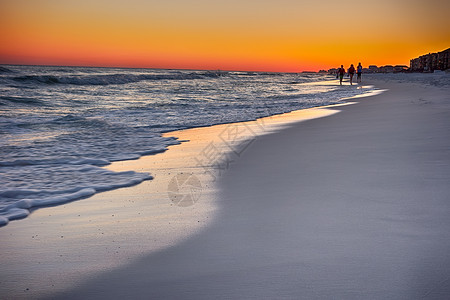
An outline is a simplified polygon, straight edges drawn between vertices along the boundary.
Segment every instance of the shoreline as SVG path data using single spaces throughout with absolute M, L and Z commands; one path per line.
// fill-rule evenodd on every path
M 12 222 L 0 229 L 2 260 L 5 270 L 1 276 L 0 294 L 13 297 L 42 296 L 62 291 L 90 276 L 125 265 L 143 256 L 163 251 L 180 243 L 200 233 L 213 223 L 218 210 L 215 182 L 229 168 L 231 163 L 240 159 L 242 149 L 236 148 L 246 140 L 253 141 L 263 135 L 278 131 L 292 123 L 323 117 L 336 113 L 339 106 L 352 104 L 345 103 L 335 105 L 310 108 L 251 121 L 200 127 L 165 133 L 164 136 L 175 136 L 181 141 L 190 140 L 177 145 L 169 146 L 169 150 L 162 153 L 142 157 L 136 160 L 114 162 L 104 168 L 115 171 L 127 171 L 150 172 L 154 179 L 129 187 L 98 193 L 89 198 L 70 202 L 62 205 L 37 209 L 27 218 Z M 170 183 L 180 172 L 187 174 L 194 172 L 200 184 L 201 199 L 195 199 L 194 205 L 187 205 L 176 203 L 177 199 L 170 196 L 183 196 L 188 192 L 183 187 L 168 194 Z M 211 141 L 219 152 L 219 160 L 207 162 L 205 166 L 201 165 L 195 160 L 211 147 Z M 224 157 L 235 160 L 223 164 Z M 48 274 L 44 277 L 39 274 L 44 271 Z M 97 262 L 93 267 L 91 261 Z
M 0 228 L 8 225 L 8 222 L 26 218 L 31 212 L 48 207 L 62 205 L 90 197 L 101 192 L 138 185 L 144 181 L 153 179 L 151 174 L 136 172 L 133 174 L 127 174 L 126 180 L 118 180 L 104 184 L 101 181 L 98 185 L 88 183 L 80 184 L 79 186 L 75 185 L 73 189 L 70 185 L 66 192 L 57 193 L 47 197 L 37 197 L 37 199 L 23 199 L 12 203 L 6 206 L 2 210 L 2 214 L 0 217 Z M 155 155 L 161 152 L 165 152 L 172 143 L 166 141 L 156 145 L 156 150 L 140 152 L 141 155 L 132 156 L 127 158 L 123 158 L 123 162 L 137 159 L 144 156 Z M 86 162 L 88 166 L 91 164 L 101 172 L 109 169 L 107 164 L 116 163 L 114 160 L 110 162 L 106 159 L 99 158 L 96 162 Z M 326 80 L 313 83 L 301 83 L 298 85 L 335 85 L 335 81 L 331 80 Z M 214 125 L 203 125 L 182 129 L 201 128 L 208 127 L 217 125 L 232 124 L 236 122 L 229 123 L 218 120 L 214 120 L 218 123 Z M 163 131 L 158 133 L 158 137 L 171 137 L 171 131 L 165 132 Z M 350 98 L 338 98 L 338 100 L 324 102 L 341 102 Z M 360 93 L 360 89 L 344 89 L 341 91 L 350 90 Z M 12 190 L 6 192 L 13 195 L 16 191 Z M 236 123 L 250 122 L 248 121 L 240 121 Z M 305 106 L 313 105 L 310 103 L 306 103 Z M 258 117 L 257 120 L 268 117 Z M 274 115 L 284 114 L 280 112 Z M 119 175 L 117 172 L 111 175 Z M 103 165 L 107 167 L 102 169 Z M 301 110 L 307 109 L 303 107 Z M 315 106 L 317 108 L 322 106 Z M 301 100 L 299 103 L 303 103 Z M 263 112 L 259 112 L 257 115 Z M 125 169 L 125 172 L 129 170 Z
M 219 137 L 230 124 L 182 130 L 180 140 L 192 135 L 191 142 L 174 145 L 170 151 L 150 156 L 143 166 L 139 160 L 113 163 L 110 167 L 119 170 L 133 168 L 155 170 L 155 163 L 168 174 L 153 173 L 155 179 L 136 186 L 101 193 L 87 199 L 52 208 L 54 213 L 34 215 L 27 219 L 12 223 L 3 229 L 16 224 L 8 233 L 0 231 L 5 270 L 1 276 L 0 294 L 20 298 L 30 297 L 73 298 L 165 297 L 198 299 L 250 297 L 293 298 L 332 298 L 339 295 L 348 299 L 377 298 L 395 299 L 414 296 L 444 295 L 447 291 L 441 282 L 447 271 L 447 251 L 450 247 L 441 237 L 450 226 L 444 217 L 449 207 L 440 197 L 450 194 L 441 183 L 450 178 L 448 169 L 437 162 L 445 162 L 445 141 L 436 143 L 449 126 L 442 116 L 450 112 L 450 105 L 442 101 L 446 88 L 424 88 L 419 84 L 389 83 L 372 80 L 389 92 L 360 100 L 354 105 L 312 108 L 327 118 L 309 116 L 308 122 L 298 122 L 298 116 L 291 115 L 291 122 L 286 124 L 286 114 L 268 118 L 277 119 L 255 138 L 254 132 L 262 127 L 255 120 L 250 135 L 231 143 L 234 148 L 252 141 L 230 165 L 225 164 L 226 171 L 202 191 L 206 193 L 191 206 L 177 207 L 167 194 L 168 184 L 182 163 L 193 164 L 175 153 L 195 157 L 213 140 L 224 141 Z M 424 179 L 417 178 L 417 170 L 402 163 L 427 158 L 430 150 L 440 158 L 433 163 L 424 161 Z M 431 180 L 434 189 L 431 207 L 417 207 L 420 198 L 431 191 L 416 180 Z M 134 202 L 141 209 L 154 214 L 138 220 L 135 208 L 127 207 L 125 216 L 119 210 Z M 405 187 L 413 190 L 407 193 L 412 202 L 391 203 Z M 366 157 L 368 139 L 384 149 Z M 424 135 L 436 128 L 434 135 L 427 137 L 429 144 L 422 146 Z M 421 147 L 419 154 L 408 150 L 407 144 Z M 150 190 L 143 184 L 162 181 Z M 199 182 L 211 181 L 211 174 L 207 173 Z M 415 135 L 405 125 L 421 129 Z M 230 142 L 220 149 L 230 154 Z M 15 247 L 6 247 L 8 240 L 16 243 Z M 402 155 L 393 161 L 391 156 L 397 152 Z M 161 199 L 152 205 L 145 200 Z M 408 172 L 392 172 L 398 167 Z M 325 206 L 316 201 L 327 199 Z M 210 136 L 199 133 L 210 130 Z M 177 236 L 167 241 L 167 235 Z M 198 171 L 199 167 L 187 171 Z
M 446 280 L 450 275 L 450 241 L 446 238 L 450 229 L 448 196 L 450 192 L 447 182 L 450 178 L 448 146 L 450 104 L 445 100 L 449 89 L 428 87 L 424 89 L 422 84 L 383 83 L 389 92 L 343 107 L 341 113 L 288 126 L 282 130 L 258 138 L 218 182 L 221 210 L 215 222 L 200 233 L 173 247 L 144 257 L 133 263 L 99 275 L 55 297 L 63 299 L 92 298 L 149 297 L 179 299 L 279 298 L 322 299 L 400 299 L 423 298 L 444 299 L 450 292 Z

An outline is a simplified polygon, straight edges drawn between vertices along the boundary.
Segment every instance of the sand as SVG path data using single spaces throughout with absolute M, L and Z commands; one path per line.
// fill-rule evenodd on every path
M 43 295 L 53 298 L 75 299 L 114 298 L 182 299 L 443 299 L 450 294 L 450 201 L 450 110 L 449 89 L 414 83 L 387 83 L 373 79 L 373 83 L 389 90 L 381 95 L 358 99 L 356 104 L 313 110 L 315 118 L 301 122 L 294 122 L 299 116 L 292 116 L 291 120 L 274 121 L 272 125 L 253 123 L 244 139 L 220 139 L 219 152 L 228 151 L 234 161 L 211 174 L 198 175 L 206 194 L 189 206 L 178 207 L 166 197 L 155 205 L 141 200 L 137 206 L 148 217 L 136 220 L 136 216 L 126 216 L 122 221 L 129 225 L 113 226 L 112 220 L 106 221 L 105 207 L 99 207 L 98 218 L 94 218 L 94 230 L 101 225 L 109 234 L 107 240 L 86 230 L 86 219 L 75 227 L 76 211 L 83 210 L 92 219 L 92 201 L 113 199 L 122 210 L 131 215 L 136 209 L 123 209 L 123 200 L 130 198 L 136 201 L 149 193 L 138 190 L 152 181 L 136 187 L 100 194 L 88 199 L 68 204 L 65 209 L 71 213 L 64 216 L 60 207 L 37 210 L 29 219 L 13 222 L 0 231 L 2 263 L 6 267 L 1 279 L 0 290 L 4 295 L 21 297 Z M 229 131 L 225 125 L 211 127 L 210 135 L 198 132 L 202 147 L 196 140 L 167 150 L 166 155 L 185 145 L 192 145 L 179 153 L 190 155 L 182 158 L 176 154 L 171 165 L 162 165 L 155 155 L 153 165 L 159 164 L 164 183 L 152 183 L 159 187 L 153 199 L 162 199 L 173 176 L 163 172 L 179 170 L 181 161 L 193 173 L 198 174 L 200 166 L 193 167 L 189 157 L 201 157 L 213 137 Z M 66 234 L 78 236 L 62 245 L 59 231 L 48 234 L 52 226 L 32 222 L 49 223 L 51 213 L 65 226 L 72 226 Z M 120 259 L 114 263 L 104 263 L 104 256 L 115 261 L 114 255 L 102 248 L 111 246 L 111 239 L 119 239 L 121 247 L 128 247 L 128 259 Z M 37 277 L 35 286 L 26 290 L 28 272 L 52 277 L 58 287 L 42 286 Z M 170 232 L 165 225 L 155 232 L 152 228 L 170 220 L 170 215 L 181 215 L 191 212 Z M 51 238 L 42 240 L 37 247 L 28 240 L 32 230 L 43 230 Z M 55 245 L 68 252 L 66 258 L 53 263 Z M 83 264 L 88 266 L 84 277 L 71 273 L 72 268 Z M 47 258 L 47 268 L 28 264 L 42 256 Z M 165 234 L 171 236 L 183 227 L 187 232 L 170 241 L 164 239 Z M 161 240 L 156 247 L 150 243 L 145 231 Z M 200 218 L 201 225 L 191 224 L 195 217 Z M 15 275 L 19 284 L 13 284 L 10 278 Z M 85 250 L 77 256 L 73 253 L 80 248 Z M 9 251 L 10 261 L 6 261 L 5 250 Z M 61 275 L 55 277 L 55 268 L 59 268 Z M 153 218 L 147 215 L 160 208 Z M 92 259 L 97 254 L 99 261 Z

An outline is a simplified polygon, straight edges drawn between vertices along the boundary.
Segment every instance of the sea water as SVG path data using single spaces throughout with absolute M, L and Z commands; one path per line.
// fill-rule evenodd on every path
M 134 185 L 152 178 L 151 174 L 132 172 L 114 172 L 101 168 L 113 161 L 136 159 L 143 155 L 149 155 L 164 151 L 171 145 L 179 143 L 175 138 L 162 137 L 162 133 L 180 129 L 251 120 L 258 118 L 312 107 L 339 103 L 352 96 L 370 92 L 373 88 L 358 88 L 354 86 L 339 86 L 330 75 L 310 74 L 238 72 L 179 70 L 23 66 L 0 66 L 0 226 L 5 225 L 11 220 L 26 217 L 31 208 L 60 204 L 90 196 L 98 192 Z

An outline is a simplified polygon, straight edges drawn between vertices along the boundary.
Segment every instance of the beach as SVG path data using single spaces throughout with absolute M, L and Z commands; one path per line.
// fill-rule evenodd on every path
M 223 139 L 223 133 L 229 133 L 229 124 L 184 130 L 174 135 L 180 140 L 191 140 L 171 147 L 168 151 L 132 161 L 117 162 L 105 168 L 112 170 L 151 171 L 155 178 L 135 186 L 97 194 L 93 197 L 59 206 L 35 210 L 27 219 L 12 222 L 0 230 L 2 271 L 0 279 L 0 294 L 5 298 L 95 299 L 143 298 L 158 299 L 445 299 L 450 292 L 450 223 L 449 219 L 450 171 L 450 107 L 448 86 L 423 83 L 427 80 L 388 80 L 378 75 L 364 81 L 386 91 L 377 95 L 352 99 L 349 104 L 311 109 L 238 125 L 233 129 L 247 131 L 238 139 Z M 206 173 L 198 159 L 211 144 L 215 140 L 222 160 L 220 166 L 208 160 Z M 182 174 L 196 174 L 188 192 L 170 188 L 173 177 Z M 179 203 L 175 195 L 191 195 L 189 203 Z

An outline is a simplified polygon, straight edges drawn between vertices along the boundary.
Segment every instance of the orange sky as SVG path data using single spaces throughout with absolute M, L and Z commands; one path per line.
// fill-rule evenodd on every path
M 229 0 L 225 1 L 205 0 L 123 0 L 0 0 L 0 64 L 38 64 L 205 69 L 277 71 L 296 71 L 326 69 L 361 61 L 365 67 L 369 64 L 409 64 L 409 59 L 430 52 L 440 51 L 450 47 L 450 1 L 434 0 L 281 0 Z

